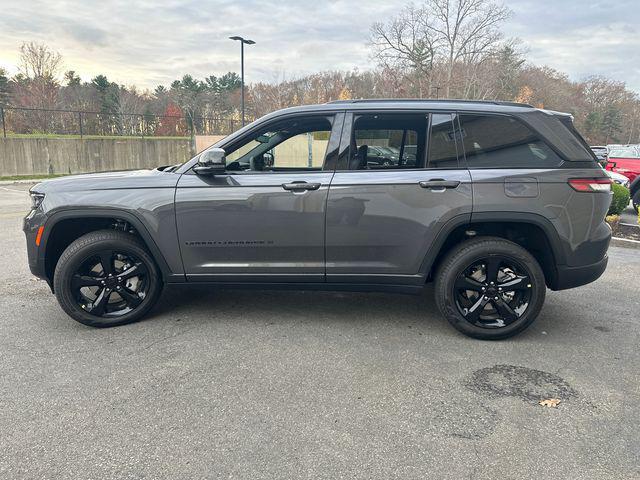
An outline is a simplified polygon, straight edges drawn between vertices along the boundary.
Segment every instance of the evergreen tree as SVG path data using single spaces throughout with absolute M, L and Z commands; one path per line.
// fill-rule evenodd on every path
M 10 93 L 9 80 L 7 76 L 5 70 L 0 68 L 0 106 L 4 106 L 9 104 Z
M 622 115 L 619 109 L 613 104 L 608 105 L 603 118 L 602 125 L 606 133 L 606 143 L 615 143 L 619 142 L 619 135 L 622 129 L 621 121 L 622 119 Z
M 74 70 L 68 70 L 64 75 L 65 80 L 68 87 L 73 87 L 80 86 L 81 82 L 81 80 Z

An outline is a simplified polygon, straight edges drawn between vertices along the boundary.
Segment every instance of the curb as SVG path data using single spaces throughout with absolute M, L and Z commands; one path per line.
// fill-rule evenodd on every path
M 610 245 L 618 247 L 628 248 L 635 249 L 640 249 L 640 241 L 626 239 L 618 237 L 612 237 Z

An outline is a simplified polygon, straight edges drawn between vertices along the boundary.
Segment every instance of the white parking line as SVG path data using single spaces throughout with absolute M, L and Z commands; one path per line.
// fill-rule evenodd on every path
M 26 191 L 20 190 L 16 190 L 4 187 L 0 187 L 0 190 L 6 191 L 12 193 L 18 193 L 23 195 L 29 193 Z

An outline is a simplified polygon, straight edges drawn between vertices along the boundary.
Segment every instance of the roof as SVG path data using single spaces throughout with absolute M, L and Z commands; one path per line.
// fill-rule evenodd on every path
M 330 113 L 343 111 L 347 109 L 353 111 L 367 111 L 374 110 L 378 112 L 386 110 L 391 111 L 408 111 L 412 110 L 421 111 L 437 111 L 441 110 L 447 112 L 455 111 L 485 113 L 504 113 L 517 114 L 544 113 L 548 115 L 569 115 L 538 109 L 528 104 L 490 100 L 429 99 L 356 99 L 352 100 L 342 100 L 321 104 L 296 106 L 274 111 L 233 133 L 224 139 L 225 144 L 232 141 L 258 125 L 263 121 L 274 119 L 284 115 L 295 113 Z M 213 145 L 218 146 L 220 142 Z
M 445 104 L 449 105 L 454 104 L 462 104 L 467 105 L 471 104 L 486 105 L 496 105 L 535 108 L 528 104 L 516 102 L 493 100 L 454 99 L 416 99 L 408 98 L 386 99 L 359 99 L 339 100 L 328 102 L 330 104 L 353 104 L 400 103 L 404 105 L 411 103 L 424 104 L 428 105 L 435 104 Z
M 455 110 L 460 111 L 505 113 L 527 113 L 539 110 L 530 105 L 514 102 L 492 101 L 444 99 L 359 99 L 357 100 L 340 100 L 323 104 L 307 105 L 286 108 L 266 115 L 267 118 L 287 113 L 326 112 L 335 112 L 347 109 L 352 110 L 425 110 L 436 111 L 440 110 L 447 111 Z

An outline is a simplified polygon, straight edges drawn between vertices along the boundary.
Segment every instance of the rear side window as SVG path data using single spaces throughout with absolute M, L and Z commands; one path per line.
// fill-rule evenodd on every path
M 423 114 L 373 114 L 357 116 L 353 124 L 350 152 L 348 163 L 348 170 L 377 169 L 411 169 L 423 167 L 425 135 L 427 126 L 427 117 Z
M 458 160 L 456 144 L 456 136 L 452 114 L 433 114 L 431 118 L 431 123 L 428 147 L 428 161 L 427 168 L 436 168 L 453 169 L 458 168 Z
M 537 133 L 524 124 L 511 117 L 496 115 L 479 115 L 463 114 L 459 116 L 461 128 L 459 138 L 463 146 L 466 157 L 468 168 L 547 168 L 559 166 L 563 161 L 543 140 Z

